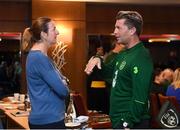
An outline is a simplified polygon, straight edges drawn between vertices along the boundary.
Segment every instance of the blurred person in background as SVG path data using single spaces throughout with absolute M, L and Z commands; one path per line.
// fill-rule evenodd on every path
M 96 55 L 94 56 L 98 56 L 102 58 L 103 60 L 104 58 L 103 59 L 104 55 L 104 51 L 103 46 L 102 47 L 101 45 L 97 47 L 96 50 Z
M 172 69 L 168 68 L 167 68 L 165 69 L 161 72 L 161 73 L 159 77 L 159 81 L 164 88 L 165 88 L 164 91 L 166 92 L 167 91 L 167 87 L 172 83 L 173 79 L 173 75 L 174 71 Z
M 110 51 L 107 55 L 104 61 L 105 64 L 109 64 L 107 63 L 112 62 L 112 60 L 116 57 L 118 53 L 124 50 L 125 46 L 124 45 L 120 43 L 115 42 L 111 44 L 113 45 L 112 46 Z
M 13 81 L 15 86 L 13 87 L 15 87 L 14 90 L 15 88 L 14 92 L 20 92 L 21 85 L 20 81 L 21 83 L 21 74 L 22 70 L 21 65 L 19 61 L 16 61 L 14 64 L 14 68 Z
M 151 93 L 159 94 L 160 93 L 164 95 L 166 94 L 166 87 L 163 86 L 164 83 L 162 82 L 165 81 L 160 78 L 162 78 L 161 73 L 164 71 L 160 68 L 155 68 L 153 74 L 153 81 L 151 89 Z
M 105 85 L 105 82 L 102 76 L 101 76 L 99 71 L 101 71 L 96 67 L 95 67 L 93 73 L 89 76 L 87 78 L 88 89 L 87 87 L 88 92 L 87 96 L 88 102 L 88 109 L 93 110 L 100 111 L 98 112 L 106 113 L 106 102 L 108 101 L 104 100 L 105 96 L 105 91 L 104 86 L 102 89 L 102 85 Z M 103 63 L 104 61 L 104 49 L 103 47 L 99 42 L 96 46 L 94 55 L 90 58 L 95 57 L 100 57 Z
M 167 89 L 166 96 L 175 96 L 179 104 L 179 109 L 180 107 L 180 68 L 177 68 L 174 72 L 172 84 L 171 82 L 171 86 L 170 84 Z
M 7 83 L 8 81 L 7 68 L 7 62 L 5 61 L 1 61 L 0 68 L 0 84 L 2 84 L 2 85 Z

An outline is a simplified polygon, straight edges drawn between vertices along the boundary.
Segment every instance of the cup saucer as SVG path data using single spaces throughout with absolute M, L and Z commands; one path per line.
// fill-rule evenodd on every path
M 77 122 L 76 123 L 70 122 L 69 123 L 65 123 L 65 126 L 68 127 L 76 127 L 81 125 L 81 123 Z

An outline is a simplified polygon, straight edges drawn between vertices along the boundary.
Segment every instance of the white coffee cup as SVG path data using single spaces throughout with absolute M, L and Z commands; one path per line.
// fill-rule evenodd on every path
M 14 93 L 14 99 L 15 101 L 19 101 L 19 93 Z
M 25 100 L 25 94 L 20 94 L 20 98 L 19 96 L 20 102 L 24 102 Z
M 14 97 L 8 97 L 9 101 L 11 101 L 11 103 L 14 99 Z

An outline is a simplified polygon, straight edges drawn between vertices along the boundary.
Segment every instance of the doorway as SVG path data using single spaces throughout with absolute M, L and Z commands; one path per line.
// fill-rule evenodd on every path
M 21 55 L 20 51 L 21 37 L 21 33 L 2 32 L 1 34 L 0 32 L 0 97 L 4 97 L 4 96 L 12 94 L 16 92 L 20 92 L 21 84 L 20 82 L 21 78 L 21 72 L 22 70 L 21 65 L 21 61 L 20 59 Z

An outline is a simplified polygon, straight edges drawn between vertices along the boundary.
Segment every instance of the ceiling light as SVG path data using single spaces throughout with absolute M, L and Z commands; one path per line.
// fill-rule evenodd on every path
M 168 38 L 151 38 L 147 41 L 151 43 L 154 42 L 168 42 L 168 43 L 172 41 Z

